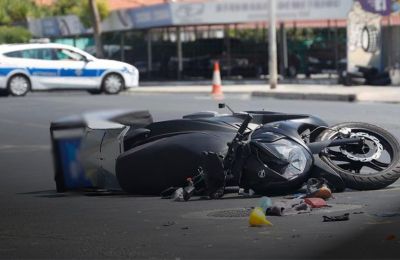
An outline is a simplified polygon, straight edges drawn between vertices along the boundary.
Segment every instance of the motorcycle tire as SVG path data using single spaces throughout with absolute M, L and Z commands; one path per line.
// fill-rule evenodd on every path
M 373 163 L 374 167 L 379 168 L 375 166 L 378 162 L 382 166 L 381 170 L 377 170 L 377 172 L 364 174 L 360 174 L 360 169 L 358 173 L 350 171 L 341 167 L 329 156 L 329 152 L 320 154 L 321 159 L 326 163 L 340 175 L 348 188 L 359 190 L 372 190 L 384 188 L 395 182 L 400 176 L 400 147 L 399 143 L 394 136 L 387 131 L 377 126 L 365 123 L 353 122 L 343 123 L 335 125 L 324 131 L 316 138 L 316 141 L 333 140 L 338 136 L 338 129 L 343 128 L 349 128 L 356 133 L 359 132 L 366 133 L 377 138 L 381 142 L 383 149 L 389 149 L 388 153 L 391 158 L 389 163 L 384 163 L 377 161 L 382 157 L 377 158 Z M 353 161 L 348 158 L 349 162 L 347 165 L 363 165 L 363 163 L 359 161 Z M 382 167 L 383 164 L 388 167 Z

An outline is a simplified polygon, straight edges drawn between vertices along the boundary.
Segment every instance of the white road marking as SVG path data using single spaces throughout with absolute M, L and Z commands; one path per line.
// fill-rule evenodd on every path
M 29 151 L 44 151 L 49 150 L 52 148 L 48 145 L 0 145 L 0 152 L 14 152 L 16 151 L 23 150 L 24 152 Z
M 47 125 L 33 123 L 17 121 L 8 119 L 0 119 L 0 123 L 7 123 L 19 125 L 24 126 L 36 127 L 37 128 L 49 129 L 49 126 Z

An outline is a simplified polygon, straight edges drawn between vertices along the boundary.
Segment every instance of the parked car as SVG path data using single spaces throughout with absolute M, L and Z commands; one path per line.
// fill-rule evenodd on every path
M 84 89 L 93 94 L 98 94 L 103 92 L 107 94 L 116 94 L 125 89 L 138 86 L 139 76 L 138 70 L 133 66 L 129 64 L 112 60 L 99 59 L 77 48 L 61 44 L 49 43 L 44 44 L 22 44 L 0 45 L 0 90 L 2 95 L 24 96 L 27 92 L 37 90 L 72 89 Z

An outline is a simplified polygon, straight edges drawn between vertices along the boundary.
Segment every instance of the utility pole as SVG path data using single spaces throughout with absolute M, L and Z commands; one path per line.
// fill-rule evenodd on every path
M 276 0 L 269 0 L 270 4 L 269 9 L 269 59 L 269 80 L 270 88 L 274 90 L 277 86 L 277 53 L 276 32 Z
M 96 0 L 87 0 L 89 1 L 89 5 L 91 12 L 92 21 L 93 29 L 93 33 L 96 49 L 96 56 L 99 58 L 103 58 L 104 56 L 102 43 L 101 36 L 101 25 L 100 23 L 101 21 L 99 13 L 96 2 Z

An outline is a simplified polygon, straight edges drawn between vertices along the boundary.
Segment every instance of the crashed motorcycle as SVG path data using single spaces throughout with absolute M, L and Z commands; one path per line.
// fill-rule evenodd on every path
M 202 112 L 186 115 L 181 119 L 153 122 L 152 117 L 147 111 L 116 111 L 64 118 L 53 122 L 50 127 L 55 167 L 55 179 L 58 191 L 86 189 L 120 190 L 131 194 L 146 195 L 158 195 L 166 190 L 184 186 L 187 198 L 196 193 L 215 198 L 223 196 L 227 187 L 237 186 L 246 190 L 252 189 L 256 194 L 282 194 L 292 192 L 298 189 L 310 178 L 324 179 L 330 188 L 338 192 L 348 188 L 360 190 L 381 189 L 395 182 L 400 176 L 400 145 L 394 136 L 382 128 L 366 123 L 343 123 L 330 126 L 321 119 L 311 115 L 291 114 L 263 111 L 234 112 L 228 105 L 220 104 L 220 108 L 229 108 L 230 114 L 220 114 L 216 112 Z

